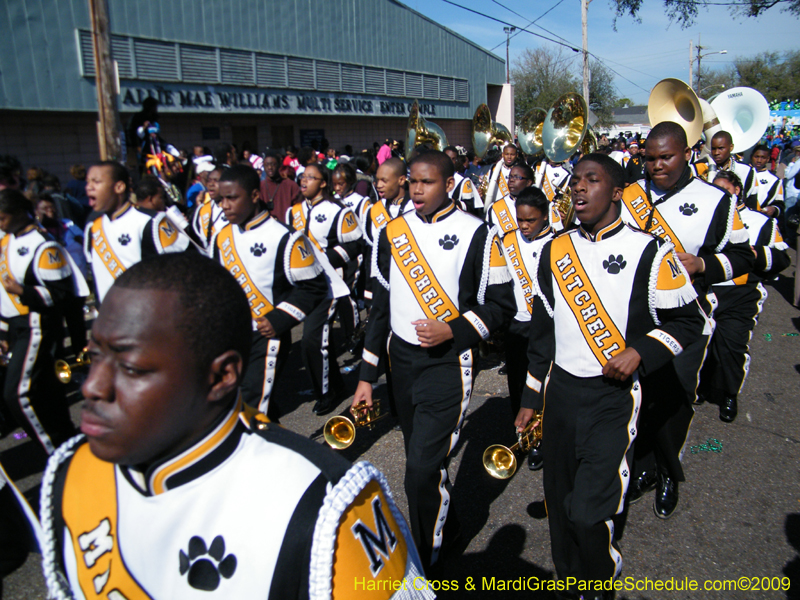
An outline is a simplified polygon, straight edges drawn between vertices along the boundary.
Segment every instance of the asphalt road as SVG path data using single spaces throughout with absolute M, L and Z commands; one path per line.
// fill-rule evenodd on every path
M 719 420 L 717 407 L 706 404 L 697 409 L 684 459 L 687 482 L 681 485 L 680 505 L 671 519 L 662 522 L 653 515 L 652 492 L 629 510 L 618 531 L 624 563 L 622 577 L 640 590 L 617 592 L 620 599 L 759 598 L 800 599 L 800 335 L 800 316 L 800 311 L 791 305 L 794 263 L 778 281 L 768 284 L 769 297 L 753 337 L 751 371 L 740 398 L 740 414 L 732 425 Z M 449 471 L 454 482 L 453 509 L 459 513 L 465 540 L 463 553 L 447 559 L 438 576 L 460 589 L 440 594 L 442 598 L 524 597 L 553 599 L 551 592 L 513 590 L 521 578 L 532 585 L 554 577 L 540 473 L 521 468 L 512 479 L 500 482 L 489 477 L 482 468 L 481 455 L 493 443 L 513 444 L 514 434 L 505 378 L 497 374 L 497 357 L 484 360 L 466 422 Z M 368 460 L 385 472 L 401 510 L 407 511 L 403 490 L 404 459 L 401 433 L 386 418 L 370 431 L 359 430 L 355 444 L 342 453 L 351 460 Z M 285 411 L 284 426 L 318 440 L 325 420 L 311 413 L 310 394 L 296 351 L 276 392 Z M 0 460 L 20 486 L 35 498 L 44 461 L 31 441 L 10 436 L 0 441 Z M 46 599 L 38 555 L 32 555 L 24 566 L 5 579 L 2 599 L 15 600 Z M 653 586 L 671 579 L 680 583 L 697 581 L 698 591 L 657 591 Z M 751 586 L 748 591 L 704 591 L 703 586 L 735 581 Z M 344 377 L 354 391 L 358 364 L 346 353 L 339 361 L 344 370 L 357 367 Z M 790 581 L 790 590 L 756 590 L 763 585 L 780 587 Z M 708 451 L 710 438 L 721 442 L 721 452 Z M 385 386 L 378 387 L 377 395 L 385 397 Z M 77 416 L 77 397 L 72 416 Z M 350 404 L 342 402 L 341 413 Z

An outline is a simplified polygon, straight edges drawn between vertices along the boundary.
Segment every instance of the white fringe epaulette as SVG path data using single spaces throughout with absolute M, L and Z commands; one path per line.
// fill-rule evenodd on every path
M 771 219 L 771 224 L 770 247 L 782 251 L 786 251 L 789 247 L 784 240 L 778 241 L 779 232 L 777 219 Z
M 385 226 L 377 230 L 372 248 L 371 257 L 371 263 L 372 275 L 388 292 L 390 289 L 390 284 L 383 276 L 378 266 L 378 253 L 380 233 L 385 229 Z
M 313 535 L 309 571 L 309 600 L 332 600 L 332 580 L 334 556 L 336 545 L 336 534 L 342 516 L 352 503 L 371 481 L 376 481 L 387 499 L 394 519 L 407 543 L 408 557 L 407 561 L 408 569 L 404 576 L 409 582 L 419 577 L 424 579 L 424 575 L 416 566 L 421 564 L 408 527 L 402 515 L 394 502 L 384 475 L 368 462 L 364 461 L 354 464 L 337 483 L 327 493 L 319 512 Z M 432 600 L 435 596 L 430 589 L 417 590 L 413 588 L 426 586 L 406 585 L 392 596 L 392 600 Z
M 40 519 L 43 531 L 42 549 L 42 562 L 45 581 L 48 589 L 48 598 L 56 600 L 74 600 L 73 595 L 65 574 L 59 570 L 56 560 L 58 553 L 57 543 L 58 537 L 54 528 L 53 509 L 53 487 L 58 467 L 74 454 L 76 446 L 86 438 L 82 433 L 63 443 L 50 457 L 42 479 L 40 495 Z
M 499 243 L 500 235 L 500 231 L 496 225 L 491 227 L 487 235 L 484 249 L 483 266 L 480 284 L 477 297 L 478 305 L 485 305 L 485 296 L 488 286 L 502 284 L 512 281 L 512 276 L 507 266 L 497 267 L 491 267 L 491 252 L 493 243 Z M 504 259 L 506 254 L 499 250 Z
M 305 237 L 302 231 L 296 231 L 291 233 L 287 243 L 287 248 L 284 252 L 284 269 L 286 277 L 290 284 L 294 285 L 299 281 L 305 281 L 310 280 L 323 272 L 323 266 L 315 259 L 313 264 L 308 266 L 294 269 L 291 268 L 291 255 L 294 245 L 298 238 Z M 307 250 L 313 254 L 312 242 L 306 238 L 304 241 Z
M 697 298 L 697 293 L 691 283 L 691 278 L 681 262 L 675 256 L 675 263 L 682 272 L 686 280 L 685 284 L 676 290 L 660 290 L 657 286 L 658 278 L 661 264 L 667 255 L 674 251 L 674 244 L 664 241 L 657 251 L 652 264 L 649 280 L 648 297 L 649 312 L 655 324 L 660 326 L 661 323 L 657 315 L 657 309 L 671 309 L 686 305 Z

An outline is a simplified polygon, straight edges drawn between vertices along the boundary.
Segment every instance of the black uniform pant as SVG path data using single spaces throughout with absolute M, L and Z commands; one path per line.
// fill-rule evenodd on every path
M 9 411 L 30 438 L 39 442 L 47 454 L 51 454 L 59 445 L 77 433 L 70 417 L 64 385 L 59 382 L 54 372 L 54 353 L 62 331 L 60 317 L 43 315 L 33 312 L 28 315 L 9 319 L 8 343 L 12 357 L 8 364 L 4 388 L 4 400 Z
M 281 415 L 277 402 L 271 399 L 276 380 L 282 371 L 291 348 L 291 331 L 286 332 L 279 338 L 266 338 L 255 330 L 252 334 L 252 341 L 249 361 L 241 385 L 242 398 L 245 403 L 268 415 L 273 420 L 278 420 Z
M 714 292 L 719 303 L 713 314 L 716 324 L 709 348 L 708 356 L 701 373 L 701 389 L 720 390 L 728 396 L 736 397 L 743 385 L 750 366 L 749 344 L 757 320 L 768 294 L 761 283 L 736 286 L 714 286 Z
M 447 469 L 449 457 L 458 440 L 472 390 L 475 353 L 470 349 L 457 353 L 450 342 L 428 349 L 407 343 L 393 334 L 389 343 L 389 353 L 392 384 L 400 426 L 403 432 L 406 456 L 405 489 L 409 506 L 409 518 L 412 534 L 424 567 L 437 562 L 445 535 L 445 523 L 448 539 L 458 531 L 458 522 L 450 509 L 452 488 Z
M 550 531 L 552 555 L 559 581 L 572 577 L 578 580 L 606 580 L 619 575 L 622 559 L 614 538 L 613 516 L 621 512 L 631 473 L 630 464 L 641 395 L 640 384 L 634 379 L 621 382 L 602 377 L 583 378 L 575 377 L 554 364 L 545 385 L 542 448 L 544 463 L 543 483 Z
M 522 395 L 527 377 L 528 365 L 528 338 L 530 330 L 530 321 L 525 322 L 513 320 L 504 336 L 507 376 L 507 380 L 512 414 L 515 419 L 520 408 Z
M 344 382 L 338 367 L 334 350 L 331 344 L 333 321 L 337 300 L 328 300 L 324 301 L 311 312 L 307 316 L 303 323 L 303 333 L 301 343 L 302 357 L 304 366 L 311 379 L 312 386 L 316 397 L 320 399 L 335 396 L 344 390 Z

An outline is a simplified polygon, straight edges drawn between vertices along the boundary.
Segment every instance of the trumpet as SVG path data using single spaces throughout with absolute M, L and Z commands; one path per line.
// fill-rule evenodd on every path
M 498 444 L 488 447 L 483 454 L 483 465 L 487 472 L 496 479 L 509 479 L 517 469 L 516 453 L 523 455 L 538 447 L 542 437 L 541 413 L 534 412 L 533 418 L 523 431 L 517 433 L 518 441 L 511 448 Z
M 60 359 L 55 361 L 55 375 L 62 384 L 66 384 L 70 383 L 74 369 L 83 367 L 91 364 L 91 359 L 88 353 L 88 347 L 85 348 L 78 354 L 74 363 L 67 363 L 67 361 Z
M 371 429 L 375 422 L 387 415 L 380 412 L 380 405 L 378 401 L 374 401 L 372 406 L 368 407 L 366 403 L 362 401 L 350 409 L 353 420 L 343 416 L 333 416 L 326 423 L 323 430 L 324 439 L 331 448 L 339 450 L 349 447 L 355 439 L 356 428 L 366 427 Z

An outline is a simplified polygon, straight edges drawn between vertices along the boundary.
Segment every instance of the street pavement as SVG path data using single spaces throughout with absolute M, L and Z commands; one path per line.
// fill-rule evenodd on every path
M 719 420 L 717 406 L 706 404 L 697 408 L 683 460 L 687 480 L 680 488 L 680 504 L 671 519 L 664 521 L 654 517 L 652 492 L 631 508 L 616 526 L 624 562 L 622 582 L 632 588 L 616 593 L 623 600 L 658 599 L 800 598 L 800 335 L 800 311 L 791 305 L 796 260 L 792 250 L 793 264 L 778 280 L 767 285 L 769 295 L 753 337 L 751 371 L 740 398 L 738 419 L 730 425 Z M 449 469 L 454 485 L 452 509 L 458 513 L 464 538 L 459 553 L 449 556 L 435 574 L 437 586 L 459 587 L 439 595 L 444 598 L 501 598 L 523 594 L 528 598 L 554 599 L 554 593 L 529 589 L 544 586 L 554 575 L 542 486 L 542 471 L 530 472 L 524 463 L 513 478 L 503 481 L 492 479 L 482 468 L 482 451 L 493 443 L 514 444 L 515 436 L 505 377 L 498 375 L 499 358 L 495 355 L 483 361 L 463 430 Z M 402 437 L 389 416 L 370 430 L 359 430 L 354 445 L 341 453 L 350 460 L 369 460 L 385 473 L 401 511 L 408 513 L 403 491 L 404 459 Z M 321 442 L 322 429 L 327 417 L 313 416 L 309 385 L 296 350 L 275 393 L 287 415 L 281 421 L 287 428 Z M 44 461 L 31 441 L 11 435 L 0 441 L 0 461 L 31 499 L 36 497 Z M 2 598 L 13 600 L 46 599 L 38 555 L 32 555 L 24 566 L 5 579 Z M 357 383 L 358 362 L 345 353 L 339 361 L 351 391 Z M 660 591 L 654 587 L 671 581 L 681 587 L 696 581 L 697 591 Z M 704 591 L 704 586 L 730 586 L 734 580 L 749 591 Z M 376 389 L 377 397 L 387 398 L 383 379 Z M 79 404 L 76 393 L 72 410 L 77 423 Z M 337 412 L 345 413 L 350 401 L 343 402 Z M 523 582 L 528 591 L 515 589 Z M 369 597 L 368 591 L 354 597 Z

